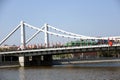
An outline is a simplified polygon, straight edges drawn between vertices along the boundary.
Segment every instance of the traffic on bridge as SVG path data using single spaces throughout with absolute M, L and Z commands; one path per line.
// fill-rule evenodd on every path
M 10 61 L 14 59 L 15 60 L 19 60 L 19 61 L 21 65 L 22 66 L 26 65 L 26 60 L 24 59 L 27 59 L 27 62 L 31 64 L 33 64 L 35 59 L 35 61 L 39 62 L 35 64 L 41 63 L 42 59 L 43 60 L 42 64 L 51 64 L 52 60 L 55 59 L 62 59 L 67 57 L 68 58 L 75 58 L 86 59 L 95 58 L 93 59 L 100 57 L 115 57 L 119 58 L 120 56 L 120 36 L 106 37 L 91 37 L 77 34 L 69 32 L 63 31 L 65 30 L 58 29 L 54 27 L 47 24 L 45 24 L 40 28 L 30 25 L 22 21 L 21 21 L 19 25 L 3 39 L 0 43 L 1 46 L 0 47 L 1 62 L 6 60 L 6 56 L 7 56 L 7 60 Z M 21 44 L 19 45 L 7 45 L 3 44 L 20 28 L 21 30 Z M 44 33 L 44 43 L 33 44 L 29 44 L 30 41 L 37 36 L 37 35 L 42 32 Z M 58 42 L 54 42 L 54 43 L 50 41 L 50 35 L 52 35 L 63 38 L 70 39 L 72 39 L 63 43 L 62 40 Z M 36 30 L 36 31 L 31 37 L 26 40 L 26 35 L 28 35 L 24 32 L 26 32 L 25 27 Z M 58 31 L 58 33 L 50 31 L 49 30 L 50 28 L 56 31 Z

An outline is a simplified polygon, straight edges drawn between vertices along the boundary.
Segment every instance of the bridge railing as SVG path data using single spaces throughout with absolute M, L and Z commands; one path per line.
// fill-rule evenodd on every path
M 53 45 L 48 47 L 42 46 L 38 46 L 30 47 L 26 47 L 25 51 L 26 50 L 32 50 L 37 49 L 41 49 L 54 48 L 59 48 L 72 47 L 78 47 L 83 48 L 96 47 L 112 47 L 108 44 L 101 44 L 91 45 L 77 46 L 67 46 L 60 44 L 62 45 L 57 44 L 59 45 Z M 15 49 L 5 48 L 0 48 L 0 52 L 5 52 L 14 51 L 18 51 L 22 50 L 18 47 L 15 47 Z M 120 46 L 120 43 L 115 43 L 111 46 Z

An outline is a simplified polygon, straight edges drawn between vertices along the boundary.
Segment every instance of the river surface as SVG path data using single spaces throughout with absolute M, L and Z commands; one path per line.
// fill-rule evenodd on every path
M 88 64 L 80 64 L 72 65 L 74 64 L 68 65 L 58 65 L 50 67 L 24 67 L 8 68 L 1 68 L 0 71 L 0 80 L 120 80 L 120 63 L 116 62 L 117 63 L 98 63 L 94 64 L 96 63 Z

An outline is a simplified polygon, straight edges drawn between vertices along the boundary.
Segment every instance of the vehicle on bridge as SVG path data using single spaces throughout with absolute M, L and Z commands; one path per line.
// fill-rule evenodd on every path
M 83 39 L 85 40 L 80 39 L 82 40 L 71 41 L 64 44 L 58 43 L 52 44 L 51 46 L 45 47 L 45 44 L 36 44 L 26 45 L 26 48 L 24 48 L 28 50 L 31 49 L 38 49 L 51 48 L 65 47 L 69 47 L 80 46 L 87 46 L 100 45 L 109 44 L 107 45 L 112 46 L 114 44 L 118 44 L 113 40 L 106 40 L 98 39 L 100 40 L 88 39 Z M 12 45 L 13 46 L 7 45 L 9 46 L 4 46 L 0 47 L 0 52 L 10 51 L 21 50 L 20 46 Z
M 79 40 L 68 42 L 63 46 L 69 47 L 76 46 L 84 46 L 97 45 L 104 44 L 108 44 L 112 46 L 112 45 L 114 42 L 114 40 L 101 40 L 103 39 L 95 40 L 91 39 L 88 39 L 84 40 Z

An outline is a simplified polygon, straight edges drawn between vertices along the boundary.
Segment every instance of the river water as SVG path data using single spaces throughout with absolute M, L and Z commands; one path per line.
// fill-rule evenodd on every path
M 8 68 L 4 68 L 0 69 L 0 80 L 120 80 L 120 63 L 116 62 L 117 63 L 102 63 L 86 64 L 80 64 L 72 65 L 74 64 L 68 65 L 58 65 L 50 67 L 44 67 L 46 66 L 40 67 L 24 67 Z

